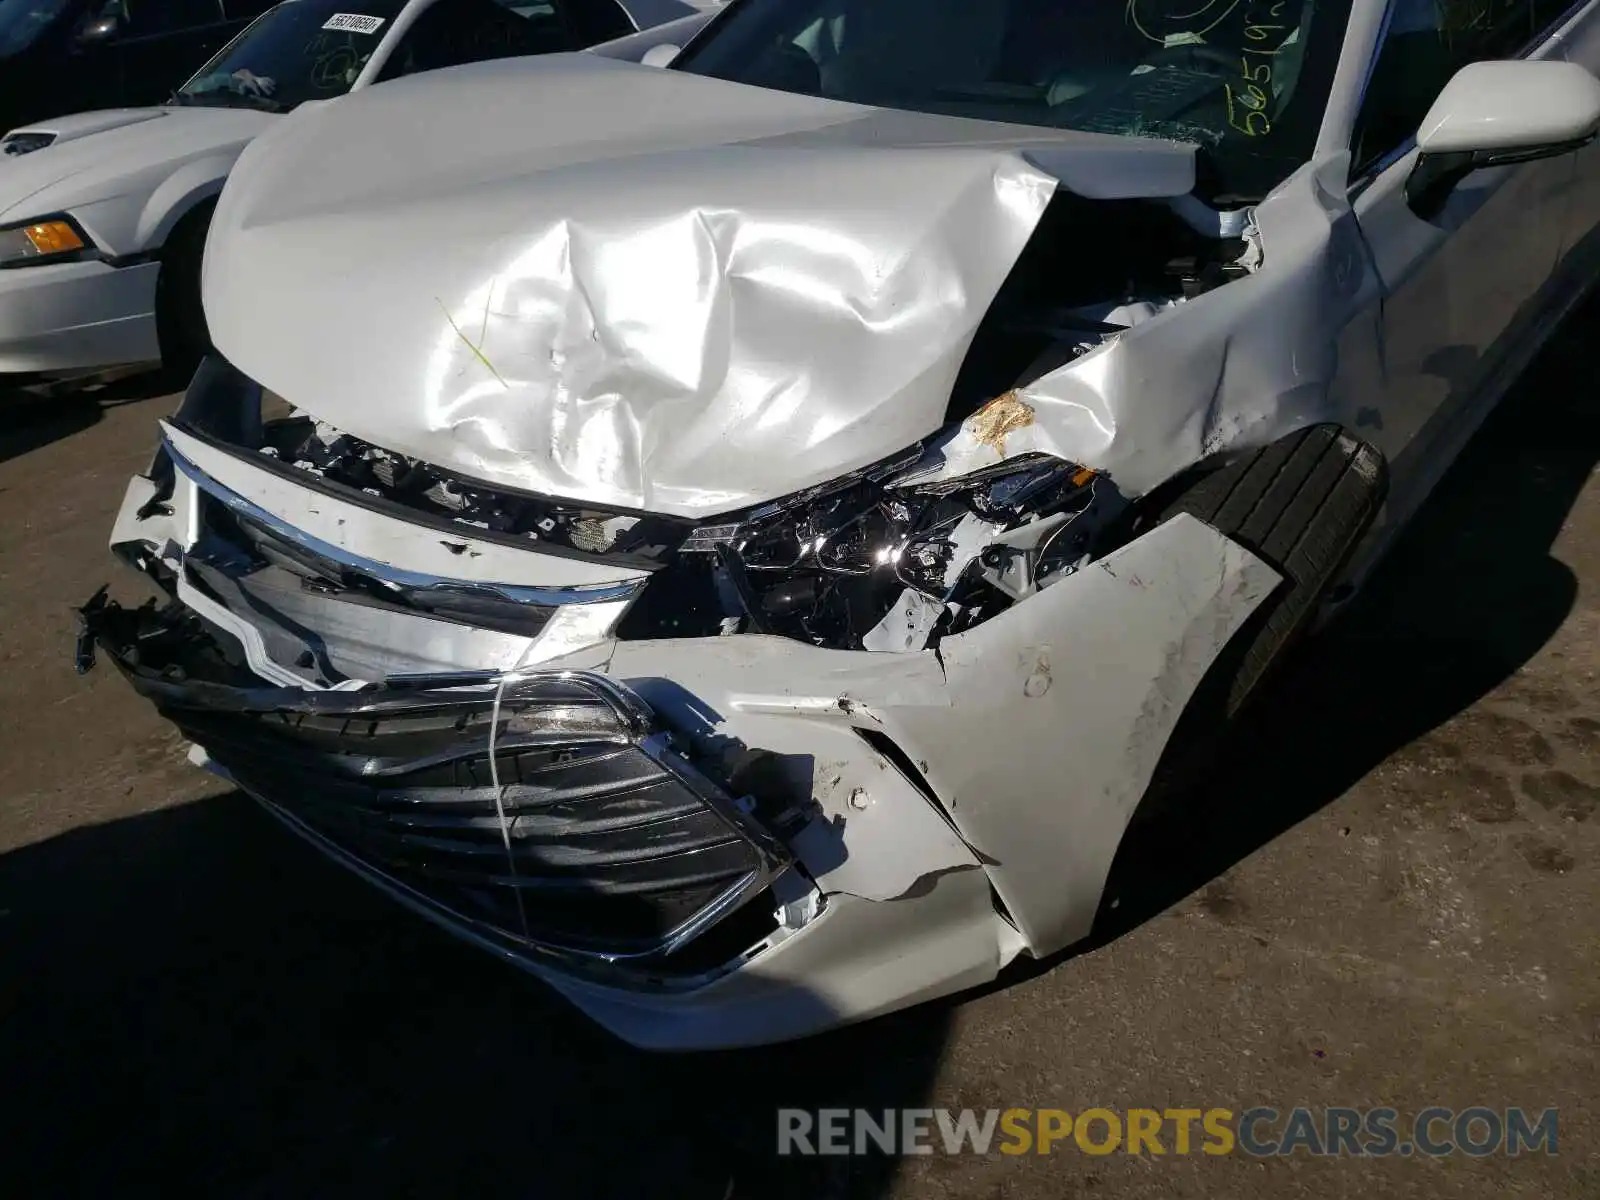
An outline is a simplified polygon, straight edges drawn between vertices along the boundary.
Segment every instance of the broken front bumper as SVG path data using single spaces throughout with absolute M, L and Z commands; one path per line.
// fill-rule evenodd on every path
M 1017 953 L 1047 954 L 1089 933 L 1121 834 L 1189 697 L 1218 653 L 1278 582 L 1273 569 L 1196 519 L 1180 516 L 929 652 L 843 652 L 763 634 L 626 640 L 614 628 L 639 582 L 620 569 L 498 544 L 468 530 L 445 538 L 388 510 L 289 482 L 283 473 L 169 425 L 166 452 L 177 465 L 167 496 L 153 479 L 133 480 L 112 540 L 118 552 L 159 579 L 176 598 L 165 610 L 87 606 L 87 634 L 196 744 L 200 756 L 336 859 L 439 923 L 535 972 L 616 1033 L 638 1045 L 681 1049 L 781 1041 L 987 982 Z M 271 563 L 306 554 L 334 559 L 368 591 L 284 588 Z M 524 630 L 512 629 L 506 604 L 549 608 Z M 463 599 L 485 604 L 492 630 L 470 623 Z
M 179 604 L 123 609 L 101 592 L 82 611 L 79 669 L 103 655 L 197 745 L 196 759 L 237 786 L 321 850 L 430 920 L 544 978 L 615 1033 L 640 1046 L 675 1049 L 751 1044 L 799 1036 L 993 978 L 1003 953 L 988 887 L 971 859 L 962 878 L 929 881 L 919 894 L 888 903 L 847 895 L 823 898 L 777 831 L 816 854 L 818 835 L 798 829 L 807 813 L 775 811 L 714 782 L 690 764 L 647 703 L 607 676 L 585 671 L 534 672 L 502 690 L 459 675 L 396 679 L 368 692 L 277 687 L 250 674 L 225 636 Z M 927 845 L 912 821 L 902 832 L 912 852 Z M 882 960 L 887 945 L 910 961 Z

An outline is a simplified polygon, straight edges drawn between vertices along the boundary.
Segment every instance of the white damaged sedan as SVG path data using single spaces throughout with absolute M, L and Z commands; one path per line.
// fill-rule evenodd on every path
M 663 68 L 581 55 L 492 63 L 401 81 L 304 114 L 247 150 L 218 203 L 203 278 L 214 345 L 117 518 L 112 549 L 169 596 L 135 610 L 98 595 L 84 607 L 79 667 L 105 655 L 193 741 L 194 754 L 332 857 L 431 919 L 537 974 L 621 1037 L 648 1047 L 704 1048 L 793 1038 L 984 983 L 1017 956 L 1047 956 L 1090 933 L 1118 844 L 1151 785 L 1238 710 L 1299 635 L 1358 586 L 1504 388 L 1593 276 L 1600 208 L 1600 24 L 1589 9 L 1493 0 L 1459 25 L 1443 8 L 1368 0 L 1246 0 L 1226 6 L 1135 0 L 740 0 Z
M 20 127 L 0 137 L 0 384 L 18 376 L 64 376 L 159 360 L 190 372 L 208 344 L 198 286 L 202 251 L 217 195 L 244 146 L 302 104 L 326 100 L 404 75 L 490 58 L 572 50 L 620 38 L 609 53 L 642 53 L 654 44 L 636 31 L 672 21 L 661 37 L 687 36 L 704 23 L 703 5 L 664 0 L 288 0 L 260 16 L 159 107 L 90 112 Z

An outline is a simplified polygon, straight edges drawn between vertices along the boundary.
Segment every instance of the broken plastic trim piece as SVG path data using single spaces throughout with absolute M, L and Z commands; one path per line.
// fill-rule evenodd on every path
M 108 604 L 109 584 L 101 586 L 78 611 L 79 627 L 74 646 L 74 672 L 81 676 L 90 672 L 96 665 L 96 621 Z

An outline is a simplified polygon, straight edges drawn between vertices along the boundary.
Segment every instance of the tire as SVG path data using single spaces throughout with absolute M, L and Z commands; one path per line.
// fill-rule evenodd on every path
M 1200 479 L 1169 502 L 1157 519 L 1162 522 L 1184 512 L 1193 515 L 1242 545 L 1282 574 L 1283 581 L 1235 638 L 1195 696 L 1217 721 L 1231 720 L 1303 630 L 1382 506 L 1388 488 L 1387 466 L 1380 451 L 1334 424 L 1309 426 Z
M 163 263 L 157 283 L 156 306 L 158 331 L 164 370 L 185 387 L 201 359 L 210 351 L 211 345 L 201 300 L 200 271 L 212 207 L 208 204 L 183 217 L 168 238 L 162 257 Z
M 1321 601 L 1380 510 L 1387 493 L 1388 468 L 1380 452 L 1336 425 L 1324 424 L 1301 430 L 1222 468 L 1175 487 L 1141 523 L 1145 529 L 1182 513 L 1193 514 L 1277 569 L 1283 580 L 1225 647 L 1190 698 L 1125 834 L 1158 826 L 1193 799 L 1193 785 L 1212 774 L 1230 724 L 1310 623 Z

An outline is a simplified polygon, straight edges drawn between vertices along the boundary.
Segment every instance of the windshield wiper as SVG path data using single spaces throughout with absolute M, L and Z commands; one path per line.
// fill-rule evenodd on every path
M 169 98 L 169 103 L 178 106 L 229 106 L 229 94 L 221 91 L 215 92 L 176 92 Z
M 288 105 L 269 97 L 246 94 L 228 89 L 217 89 L 200 92 L 176 92 L 169 99 L 168 103 L 179 106 L 249 107 L 276 113 L 287 111 Z

